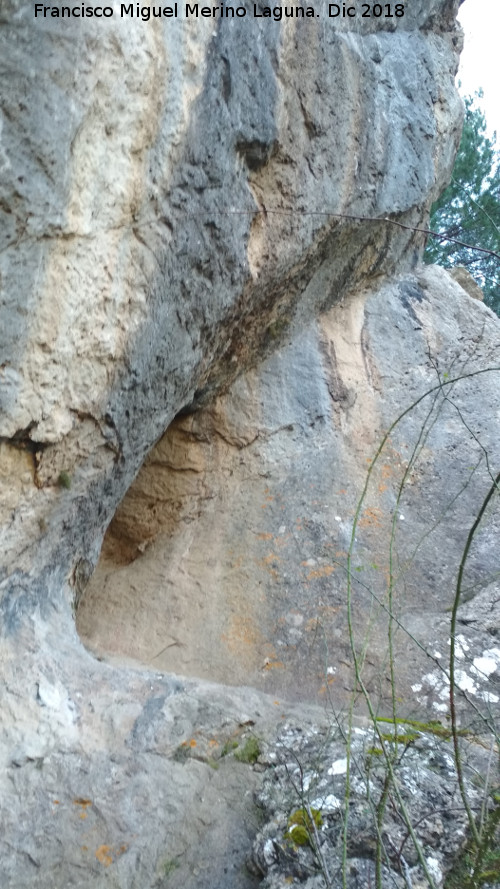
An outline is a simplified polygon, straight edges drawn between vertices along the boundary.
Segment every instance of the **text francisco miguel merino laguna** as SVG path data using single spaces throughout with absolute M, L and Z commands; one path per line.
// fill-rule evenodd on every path
M 204 6 L 198 3 L 187 3 L 183 5 L 176 2 L 171 6 L 142 6 L 138 3 L 121 3 L 119 17 L 139 18 L 146 22 L 151 18 L 177 18 L 181 9 L 180 15 L 186 18 L 195 17 L 207 17 L 242 18 L 247 15 L 247 9 L 243 6 Z M 83 3 L 77 6 L 47 6 L 42 3 L 35 3 L 34 7 L 35 17 L 68 18 L 81 18 L 85 17 L 110 18 L 114 16 L 116 10 L 111 6 L 90 6 Z M 312 6 L 269 7 L 253 4 L 253 17 L 268 17 L 279 20 L 283 17 L 316 17 L 317 15 Z

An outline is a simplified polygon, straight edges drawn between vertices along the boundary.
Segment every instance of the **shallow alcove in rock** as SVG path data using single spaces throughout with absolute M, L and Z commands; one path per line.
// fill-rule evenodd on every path
M 443 270 L 428 268 L 342 302 L 288 341 L 257 369 L 241 376 L 227 393 L 202 410 L 177 418 L 151 453 L 118 510 L 106 536 L 101 560 L 78 609 L 77 628 L 88 649 L 105 657 L 131 658 L 160 670 L 237 685 L 249 685 L 289 699 L 344 704 L 353 685 L 352 656 L 347 623 L 347 561 L 356 510 L 369 465 L 389 425 L 426 391 L 431 393 L 393 430 L 376 464 L 357 521 L 352 552 L 350 589 L 355 645 L 368 644 L 365 666 L 366 683 L 384 708 L 390 698 L 387 608 L 392 609 L 397 691 L 406 715 L 447 713 L 447 688 L 439 664 L 446 665 L 449 613 L 466 536 L 490 482 L 486 453 L 492 467 L 498 462 L 499 359 L 499 319 L 465 293 Z M 496 541 L 500 522 L 497 497 L 477 536 L 467 564 L 464 588 L 468 598 L 491 586 L 498 568 Z M 475 660 L 495 647 L 493 634 L 463 620 L 463 684 L 478 703 L 495 703 L 495 664 L 487 676 L 474 668 Z M 449 387 L 447 380 L 465 376 Z

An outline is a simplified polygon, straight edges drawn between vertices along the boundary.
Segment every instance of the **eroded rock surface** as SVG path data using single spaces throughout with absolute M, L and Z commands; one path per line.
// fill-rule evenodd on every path
M 452 885 L 462 885 L 468 873 L 464 858 L 464 846 L 469 829 L 458 787 L 457 775 L 449 738 L 441 737 L 429 727 L 378 722 L 374 725 L 354 725 L 346 737 L 346 727 L 303 726 L 285 725 L 264 758 L 269 766 L 257 799 L 267 818 L 255 841 L 250 866 L 263 876 L 262 889 L 284 889 L 291 884 L 313 889 L 345 885 L 350 889 L 363 889 L 376 883 L 377 848 L 380 856 L 380 884 L 386 889 L 441 887 L 446 877 L 454 874 Z M 476 776 L 488 773 L 488 754 L 478 743 L 462 741 L 463 781 L 473 810 L 481 806 L 484 796 Z M 486 881 L 492 888 L 500 885 L 493 869 Z M 491 846 L 497 849 L 498 833 Z M 349 821 L 345 830 L 346 811 Z
M 459 567 L 468 533 L 491 483 L 491 473 L 500 461 L 498 436 L 500 325 L 493 313 L 478 305 L 440 269 L 428 267 L 342 301 L 301 332 L 290 331 L 288 343 L 257 369 L 239 378 L 230 390 L 207 409 L 178 418 L 147 459 L 109 528 L 100 564 L 81 603 L 76 624 L 87 645 L 99 655 L 132 657 L 153 667 L 238 685 L 246 683 L 289 699 L 346 702 L 353 681 L 348 622 L 347 557 L 351 547 L 352 612 L 356 645 L 368 633 L 367 672 L 370 686 L 386 705 L 390 699 L 387 608 L 393 612 L 397 695 L 404 703 L 405 715 L 442 717 L 449 711 L 448 687 L 442 673 L 448 659 L 450 618 Z M 496 704 L 500 699 L 499 675 L 497 546 L 500 518 L 498 498 L 494 500 L 475 539 L 465 570 L 459 619 L 462 684 L 479 704 Z M 353 536 L 353 523 L 369 465 L 392 422 L 427 392 L 427 396 L 393 429 L 375 465 Z M 476 669 L 475 658 L 494 658 L 489 673 Z
M 173 439 L 161 442 L 156 499 L 171 502 L 167 521 L 159 509 L 138 513 L 134 537 L 124 504 L 104 556 L 128 571 L 147 560 L 166 529 L 171 543 L 192 518 L 197 520 L 202 543 L 206 519 L 224 487 L 242 455 L 251 474 L 279 469 L 275 482 L 258 477 L 266 499 L 258 518 L 238 503 L 240 543 L 250 527 L 263 534 L 261 564 L 247 582 L 249 621 L 254 619 L 256 588 L 270 590 L 278 537 L 293 546 L 280 525 L 303 518 L 304 554 L 302 600 L 286 605 L 291 615 L 267 648 L 247 647 L 248 626 L 240 621 L 242 583 L 236 589 L 235 622 L 223 628 L 235 659 L 221 681 L 245 677 L 259 686 L 261 670 L 278 662 L 278 641 L 292 652 L 309 584 L 326 583 L 332 555 L 308 553 L 338 513 L 344 551 L 352 507 L 321 512 L 298 483 L 301 461 L 330 441 L 333 427 L 347 440 L 359 432 L 373 446 L 377 403 L 372 391 L 397 378 L 393 363 L 412 366 L 410 391 L 420 373 L 427 384 L 430 367 L 420 368 L 422 341 L 407 320 L 429 332 L 431 357 L 456 359 L 458 330 L 478 338 L 471 363 L 492 347 L 487 334 L 492 316 L 468 302 L 442 322 L 437 283 L 431 299 L 415 297 L 414 282 L 401 298 L 395 276 L 415 270 L 423 244 L 417 227 L 451 171 L 462 112 L 453 82 L 462 38 L 455 24 L 456 0 L 414 0 L 402 20 L 327 21 L 325 2 L 313 21 L 226 20 L 170 21 L 36 19 L 26 0 L 4 0 L 0 10 L 0 181 L 1 393 L 0 758 L 0 884 L 7 889 L 77 887 L 249 889 L 258 879 L 243 869 L 254 826 L 246 795 L 260 774 L 244 763 L 218 762 L 226 745 L 246 731 L 270 737 L 280 719 L 297 713 L 281 694 L 212 685 L 163 672 L 189 663 L 169 664 L 169 639 L 162 621 L 149 638 L 137 624 L 137 651 L 127 621 L 119 628 L 116 608 L 107 615 L 122 663 L 102 663 L 84 649 L 74 626 L 74 611 L 83 615 L 94 593 L 86 587 L 98 558 L 105 529 L 148 454 L 180 412 Z M 366 304 L 372 299 L 390 347 L 375 359 L 383 374 L 356 398 L 365 353 L 358 343 Z M 281 383 L 257 417 L 230 416 L 235 391 L 250 405 L 247 370 L 267 359 Z M 281 484 L 280 463 L 291 459 L 290 440 L 302 450 L 290 475 L 289 519 L 278 522 L 281 500 L 264 487 Z M 302 365 L 306 389 L 294 404 L 281 403 L 288 363 Z M 314 483 L 345 486 L 319 459 Z M 359 479 L 358 448 L 350 463 L 333 465 Z M 122 662 L 125 657 L 155 661 L 155 672 Z M 214 399 L 240 377 L 223 411 Z M 219 558 L 230 537 L 223 523 L 213 559 Z M 187 455 L 186 487 L 172 482 Z M 320 395 L 321 413 L 309 416 L 306 403 Z M 180 553 L 168 562 L 171 579 L 181 567 Z M 401 307 L 386 315 L 381 294 Z M 287 416 L 292 429 L 277 428 L 274 416 Z M 489 544 L 480 546 L 489 573 Z M 223 484 L 212 497 L 216 469 Z M 303 680 L 316 695 L 318 678 Z M 346 325 L 344 341 L 331 324 Z M 207 456 L 202 436 L 213 437 Z M 179 622 L 187 602 L 177 602 Z
M 0 433 L 7 446 L 26 449 L 14 479 L 20 490 L 15 509 L 5 508 L 4 576 L 17 570 L 28 576 L 36 557 L 38 571 L 60 565 L 70 575 L 82 557 L 95 561 L 103 532 L 149 450 L 181 408 L 215 390 L 276 344 L 276 335 L 298 312 L 304 320 L 353 289 L 414 260 L 423 236 L 381 221 L 371 224 L 322 214 L 359 215 L 419 224 L 450 171 L 462 112 L 453 82 L 461 39 L 449 0 L 417 0 L 401 22 L 328 20 L 323 2 L 319 19 L 287 21 L 210 19 L 159 21 L 34 19 L 32 7 L 21 0 L 5 0 L 1 15 L 2 91 L 1 279 L 3 311 Z M 62 474 L 72 480 L 69 493 L 57 486 Z

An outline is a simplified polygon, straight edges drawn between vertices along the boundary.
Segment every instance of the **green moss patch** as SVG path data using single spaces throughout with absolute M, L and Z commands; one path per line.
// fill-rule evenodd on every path
M 288 829 L 286 833 L 286 838 L 291 840 L 297 846 L 304 846 L 310 844 L 314 834 L 314 829 L 313 824 L 317 828 L 321 827 L 323 823 L 323 819 L 319 810 L 312 808 L 308 810 L 301 808 L 292 813 L 288 820 Z
M 253 764 L 257 761 L 261 751 L 258 739 L 252 736 L 246 740 L 244 746 L 236 750 L 234 754 L 235 758 L 240 762 L 248 764 Z

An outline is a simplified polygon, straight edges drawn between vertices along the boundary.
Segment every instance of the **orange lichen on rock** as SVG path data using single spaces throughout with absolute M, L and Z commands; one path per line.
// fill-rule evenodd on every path
M 95 856 L 100 863 L 105 867 L 109 867 L 113 862 L 112 852 L 112 848 L 108 845 L 101 845 L 96 851 Z
M 335 566 L 329 565 L 324 565 L 326 566 L 321 566 L 316 569 L 312 569 L 308 574 L 306 579 L 309 580 L 316 579 L 329 576 L 335 571 Z
M 382 516 L 382 512 L 380 508 L 374 507 L 369 507 L 365 509 L 358 523 L 360 528 L 372 526 L 381 524 Z
M 318 694 L 321 695 L 325 695 L 328 690 L 329 687 L 335 682 L 336 678 L 337 677 L 331 676 L 326 679 L 326 683 L 325 681 L 318 690 Z
M 232 653 L 237 655 L 241 654 L 242 646 L 246 648 L 255 647 L 262 641 L 260 632 L 255 622 L 252 618 L 239 615 L 232 615 L 229 621 L 227 632 L 221 635 L 221 639 Z
M 127 850 L 128 846 L 126 843 L 122 843 L 117 849 L 109 845 L 104 844 L 98 847 L 96 851 L 95 856 L 100 863 L 105 867 L 109 867 L 115 860 Z
M 80 797 L 73 800 L 73 804 L 82 808 L 79 814 L 79 818 L 83 820 L 87 818 L 87 808 L 92 805 L 92 800 L 85 798 Z
M 281 562 L 281 559 L 276 554 L 271 552 L 265 557 L 261 560 L 261 564 L 266 565 L 266 566 L 272 563 L 273 562 Z

